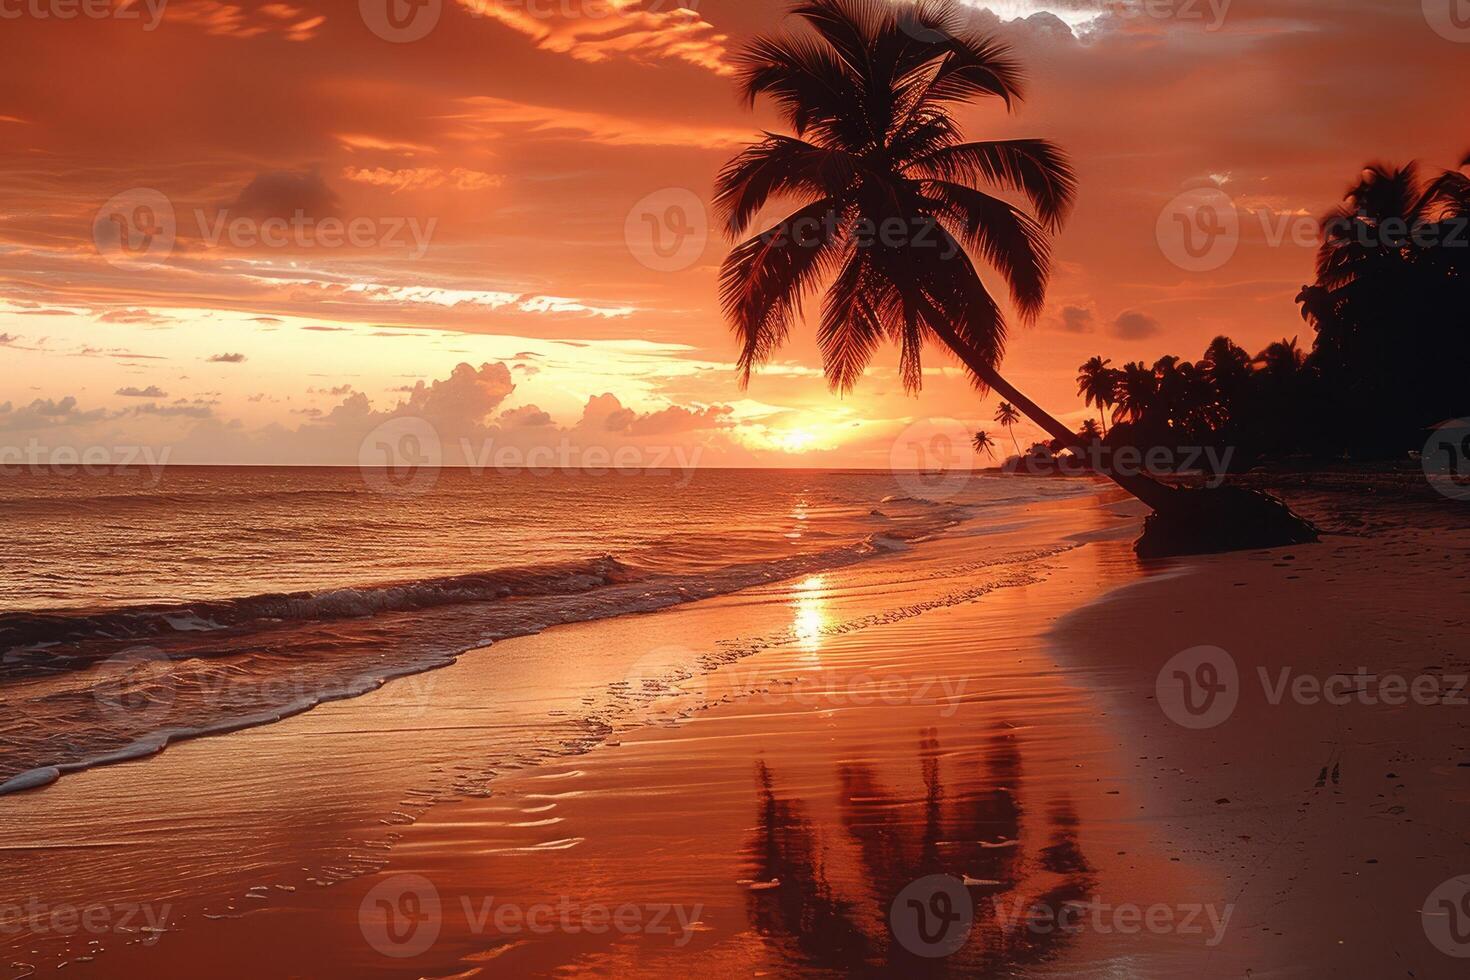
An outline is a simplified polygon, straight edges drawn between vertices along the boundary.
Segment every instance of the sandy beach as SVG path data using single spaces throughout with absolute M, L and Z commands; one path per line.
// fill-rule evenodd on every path
M 1387 507 L 1363 484 L 1286 491 L 1330 533 L 1319 546 L 1141 564 L 1130 553 L 1137 507 L 1102 497 L 1026 506 L 1002 527 L 923 544 L 888 559 L 645 615 L 554 628 L 270 726 L 176 745 L 156 758 L 83 772 L 39 792 L 3 798 L 6 893 L 33 895 L 42 928 L 5 941 L 12 976 L 64 966 L 68 975 L 187 975 L 201 961 L 223 976 L 460 976 L 971 972 L 997 976 L 1454 976 L 1460 964 L 1434 943 L 1422 912 L 1432 891 L 1470 866 L 1458 809 L 1470 795 L 1470 755 L 1454 703 L 1464 602 L 1445 592 L 1470 543 L 1463 517 L 1430 499 Z M 1234 707 L 1200 720 L 1171 688 L 1171 657 L 1199 648 L 1234 679 Z M 1310 679 L 1352 675 L 1364 665 L 1377 680 L 1326 689 L 1344 703 L 1313 702 Z M 1420 695 L 1400 705 L 1366 702 L 1397 674 Z M 1390 613 L 1429 593 L 1442 598 L 1413 621 Z M 548 658 L 565 663 L 554 690 L 537 668 Z

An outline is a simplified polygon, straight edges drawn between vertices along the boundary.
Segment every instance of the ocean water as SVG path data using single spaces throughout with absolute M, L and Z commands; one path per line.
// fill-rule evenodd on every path
M 174 740 L 265 723 L 451 662 L 466 651 L 559 624 L 634 614 L 893 555 L 947 534 L 983 531 L 1025 503 L 1096 492 L 1092 481 L 987 475 L 930 477 L 915 473 L 715 470 L 678 474 L 488 473 L 447 469 L 424 493 L 383 492 L 382 482 L 354 469 L 176 468 L 156 480 L 144 470 L 97 476 L 28 474 L 0 482 L 0 523 L 11 549 L 0 587 L 0 793 L 42 785 L 70 771 L 156 752 Z

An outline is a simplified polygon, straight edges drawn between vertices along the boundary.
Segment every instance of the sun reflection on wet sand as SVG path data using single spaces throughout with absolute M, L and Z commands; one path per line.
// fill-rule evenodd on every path
M 827 584 L 825 576 L 817 575 L 809 577 L 794 585 L 792 599 L 793 616 L 792 631 L 802 650 L 813 653 L 821 648 L 824 628 L 828 625 L 829 618 L 826 609 L 826 594 Z

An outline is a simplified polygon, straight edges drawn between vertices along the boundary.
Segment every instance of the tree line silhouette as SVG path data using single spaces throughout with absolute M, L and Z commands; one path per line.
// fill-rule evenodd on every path
M 1293 455 L 1399 459 L 1424 445 L 1428 429 L 1445 420 L 1470 414 L 1470 180 L 1470 155 L 1459 167 L 1426 179 L 1417 164 L 1367 166 L 1340 206 L 1324 217 L 1315 280 L 1295 297 L 1315 335 L 1310 350 L 1303 350 L 1298 337 L 1282 338 L 1253 355 L 1224 335 L 1213 339 L 1197 362 L 1170 355 L 1148 364 L 1139 360 L 1114 367 L 1110 360 L 1095 356 L 1079 367 L 1078 389 L 1086 404 L 1098 408 L 1102 425 L 1089 418 L 1080 435 L 1113 446 L 1234 446 L 1238 460 Z
M 1400 458 L 1425 444 L 1429 428 L 1470 413 L 1470 157 L 1458 167 L 1426 179 L 1417 163 L 1394 167 L 1376 164 L 1366 167 L 1341 204 L 1322 219 L 1315 280 L 1296 296 L 1302 317 L 1315 333 L 1308 351 L 1296 335 L 1273 342 L 1253 355 L 1225 335 L 1214 338 L 1196 362 L 1171 355 L 1119 365 L 1097 355 L 1078 367 L 1078 393 L 1100 416 L 1084 421 L 1079 437 L 1111 447 L 1233 446 L 1235 466 L 1264 458 L 1298 456 L 1368 459 Z M 1003 403 L 994 420 L 1009 430 L 1018 417 Z M 991 453 L 994 441 L 983 432 L 976 435 L 975 451 Z M 1054 442 L 1031 446 L 1033 455 L 1062 448 Z

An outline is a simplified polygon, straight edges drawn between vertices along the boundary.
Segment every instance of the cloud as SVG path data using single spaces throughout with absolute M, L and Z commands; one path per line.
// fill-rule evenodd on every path
M 665 435 L 703 429 L 728 427 L 733 424 L 732 419 L 733 408 L 728 405 L 713 405 L 700 409 L 691 409 L 676 405 L 635 419 L 629 429 L 634 436 L 653 435 Z
M 1127 340 L 1136 340 L 1156 336 L 1164 329 L 1158 320 L 1142 312 L 1130 310 L 1119 314 L 1111 326 L 1112 336 Z
M 499 418 L 500 424 L 508 428 L 530 428 L 554 425 L 552 417 L 546 412 L 533 405 L 527 405 L 502 412 Z
M 242 363 L 247 360 L 246 354 L 238 353 L 223 353 L 210 356 L 207 361 L 211 363 L 229 363 L 233 364 Z
M 47 399 L 38 399 L 18 409 L 13 408 L 9 401 L 0 406 L 0 431 L 22 431 L 68 425 L 83 424 L 100 420 L 107 416 L 106 410 L 100 409 L 85 412 L 79 411 L 76 397 L 68 395 L 59 400 Z
M 539 105 L 490 96 L 474 96 L 461 100 L 467 111 L 453 117 L 466 126 L 466 139 L 487 128 L 507 135 L 532 135 L 592 142 L 613 146 L 679 146 L 714 148 L 745 145 L 751 141 L 753 129 L 748 125 L 719 126 L 683 119 L 624 116 L 595 111 Z
M 447 186 L 458 191 L 477 191 L 501 187 L 504 182 L 504 176 L 457 167 L 446 171 L 438 168 L 412 168 L 391 170 L 386 168 L 355 168 L 348 166 L 342 172 L 344 178 L 350 181 L 389 188 L 395 193 L 406 190 L 431 190 Z
M 474 14 L 491 18 L 533 40 L 539 49 L 567 55 L 579 61 L 597 63 L 619 58 L 646 61 L 677 59 L 721 75 L 733 74 L 734 69 L 728 59 L 726 45 L 729 39 L 691 9 L 673 4 L 669 10 L 643 9 L 637 0 L 584 0 L 579 5 L 564 5 L 559 16 L 550 5 L 543 11 L 533 11 L 521 0 L 458 0 L 461 5 Z
M 108 323 L 131 324 L 159 324 L 171 322 L 169 319 L 146 309 L 125 309 L 111 310 L 98 317 L 99 322 Z
M 150 402 L 136 407 L 133 411 L 140 415 L 154 415 L 162 417 L 179 417 L 199 419 L 204 419 L 212 417 L 213 411 L 208 405 L 186 404 L 160 405 Z
M 0 333 L 0 346 L 15 346 L 22 337 L 8 333 Z
M 279 34 L 289 41 L 311 41 L 327 18 L 291 4 L 280 2 L 265 3 L 253 7 L 236 3 L 224 3 L 217 0 L 169 0 L 165 17 L 169 25 L 187 24 L 203 30 L 206 34 L 243 39 L 253 38 L 268 34 Z
M 339 199 L 316 170 L 303 171 L 280 171 L 259 174 L 243 189 L 228 210 L 231 215 L 241 215 L 262 220 L 270 218 L 290 219 L 300 213 L 311 219 L 338 215 Z
M 130 386 L 117 389 L 115 395 L 126 397 L 149 398 L 157 399 L 167 397 L 167 393 L 155 385 L 151 385 L 143 389 Z
M 577 427 L 598 432 L 617 433 L 636 437 L 671 434 L 730 426 L 733 409 L 727 405 L 717 405 L 692 409 L 677 405 L 642 415 L 624 406 L 616 396 L 608 392 L 589 398 Z
M 477 370 L 465 362 L 455 367 L 449 378 L 426 385 L 420 380 L 414 387 L 404 407 L 404 412 L 450 423 L 482 423 L 515 389 L 509 370 L 503 363 L 484 363 Z
M 1093 332 L 1095 328 L 1095 315 L 1093 310 L 1089 308 L 1069 305 L 1061 309 L 1058 325 L 1060 330 L 1067 333 L 1084 334 Z

